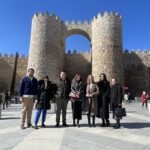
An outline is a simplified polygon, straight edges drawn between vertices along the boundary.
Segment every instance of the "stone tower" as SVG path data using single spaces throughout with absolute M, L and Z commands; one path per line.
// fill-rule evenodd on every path
M 32 21 L 32 26 L 31 37 L 29 54 L 28 67 L 28 68 L 32 68 L 31 67 L 35 69 L 35 77 L 37 77 L 37 79 L 41 79 L 43 76 L 48 75 L 51 81 L 58 83 L 57 82 L 59 78 L 59 74 L 61 70 L 64 70 L 65 56 L 65 47 L 64 43 L 65 43 L 62 38 L 63 31 L 65 31 L 65 26 L 59 18 L 54 15 L 55 14 L 49 15 L 48 13 L 44 14 L 42 13 L 38 13 L 33 16 Z
M 123 75 L 122 42 L 122 21 L 121 17 L 117 14 L 111 13 L 109 14 L 105 11 L 104 15 L 98 14 L 89 24 L 86 20 L 84 23 L 79 22 L 75 24 L 75 21 L 63 23 L 57 16 L 53 15 L 46 14 L 40 13 L 34 15 L 32 21 L 32 28 L 30 46 L 28 65 L 28 69 L 31 67 L 35 69 L 35 76 L 40 79 L 47 74 L 53 82 L 57 82 L 59 78 L 59 74 L 61 70 L 66 70 L 66 59 L 65 48 L 66 43 L 65 42 L 65 38 L 73 34 L 81 34 L 89 39 L 92 46 L 92 63 L 90 69 L 92 66 L 92 71 L 88 71 L 88 74 L 92 72 L 95 78 L 95 81 L 98 81 L 100 73 L 106 73 L 109 81 L 112 77 L 116 77 L 119 81 L 119 82 L 123 84 Z M 79 71 L 84 74 L 84 70 L 88 70 L 84 68 Z M 79 70 L 79 65 L 72 70 Z M 81 57 L 82 61 L 84 61 L 85 57 Z M 67 63 L 68 67 L 71 65 Z M 71 74 L 71 72 L 68 73 Z
M 123 84 L 123 66 L 122 47 L 122 21 L 121 17 L 117 14 L 112 13 L 108 14 L 106 11 L 103 16 L 99 13 L 97 17 L 94 17 L 92 24 L 92 73 L 94 76 L 96 81 L 98 81 L 100 73 L 105 73 L 107 76 L 109 81 L 110 81 L 112 77 L 116 77 L 119 81 L 119 82 Z

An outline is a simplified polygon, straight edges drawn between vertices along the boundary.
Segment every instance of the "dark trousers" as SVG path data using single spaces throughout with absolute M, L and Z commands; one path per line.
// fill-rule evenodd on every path
M 82 118 L 82 101 L 73 101 L 72 104 L 72 109 L 73 119 L 76 119 L 81 120 Z
M 39 109 L 41 110 L 37 110 L 35 116 L 35 120 L 34 121 L 36 127 L 37 125 L 41 114 L 42 112 L 42 123 L 43 125 L 46 119 L 47 110 Z
M 144 107 L 144 103 L 147 109 L 148 103 L 147 105 L 147 101 L 143 102 L 142 103 L 142 107 Z
M 59 123 L 60 122 L 60 118 L 61 112 L 62 110 L 62 122 L 65 123 L 66 123 L 66 113 L 68 101 L 67 99 L 59 98 L 57 98 L 56 101 L 57 110 L 56 111 L 56 122 Z

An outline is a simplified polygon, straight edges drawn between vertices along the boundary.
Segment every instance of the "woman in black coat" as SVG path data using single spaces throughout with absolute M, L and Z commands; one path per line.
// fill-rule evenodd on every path
M 77 97 L 75 98 L 71 98 L 72 104 L 73 121 L 73 125 L 76 126 L 76 124 L 75 120 L 77 119 L 77 125 L 79 128 L 79 120 L 83 119 L 82 118 L 82 107 L 83 99 L 84 95 L 83 84 L 82 80 L 79 74 L 76 74 L 73 80 L 72 81 L 71 88 L 71 92 L 75 94 Z
M 42 125 L 40 126 L 45 127 L 45 124 L 44 123 L 46 118 L 47 110 L 51 108 L 50 101 L 52 99 L 52 95 L 51 82 L 49 80 L 48 76 L 47 76 L 42 79 L 44 80 L 40 80 L 38 83 L 38 93 L 37 98 L 36 109 L 37 109 L 34 122 L 35 122 L 35 129 L 37 129 L 37 125 L 41 114 L 42 112 Z
M 113 77 L 112 82 L 110 93 L 111 101 L 111 106 L 113 113 L 113 118 L 116 119 L 116 124 L 114 126 L 115 130 L 116 129 L 120 128 L 120 119 L 122 118 L 117 117 L 115 114 L 116 111 L 118 107 L 121 108 L 122 106 L 123 92 L 123 91 L 122 87 L 118 84 L 116 79 L 114 78 Z
M 98 97 L 98 113 L 97 117 L 101 118 L 102 120 L 102 125 L 101 125 L 102 127 L 109 126 L 110 126 L 109 119 L 109 110 L 110 94 L 110 85 L 108 80 L 107 79 L 106 75 L 103 73 L 101 74 L 100 75 L 100 79 L 98 83 L 99 90 L 100 92 L 98 93 L 100 93 Z

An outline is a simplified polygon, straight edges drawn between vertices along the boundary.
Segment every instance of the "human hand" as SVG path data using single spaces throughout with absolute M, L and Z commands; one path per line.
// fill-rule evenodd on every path
M 24 98 L 20 97 L 20 101 L 22 104 L 23 99 Z
M 89 94 L 86 94 L 86 97 L 89 97 Z
M 38 103 L 38 100 L 35 100 L 35 104 Z

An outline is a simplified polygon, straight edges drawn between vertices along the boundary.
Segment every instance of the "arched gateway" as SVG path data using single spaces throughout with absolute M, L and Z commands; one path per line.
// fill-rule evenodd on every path
M 73 34 L 79 34 L 83 35 L 88 38 L 91 43 L 92 49 L 92 54 L 88 54 L 88 56 L 85 54 L 76 54 L 76 58 L 81 57 L 80 62 L 84 64 L 83 68 L 80 68 L 81 74 L 86 75 L 92 72 L 97 82 L 99 78 L 99 74 L 103 72 L 107 74 L 109 81 L 113 77 L 118 77 L 119 82 L 123 83 L 123 72 L 122 49 L 122 23 L 121 18 L 118 14 L 110 13 L 105 12 L 104 15 L 98 14 L 89 24 L 87 21 L 83 22 L 79 21 L 77 23 L 73 21 L 70 23 L 67 21 L 64 23 L 58 16 L 40 13 L 34 15 L 32 21 L 32 25 L 30 47 L 28 63 L 28 68 L 33 67 L 35 70 L 35 76 L 39 79 L 44 76 L 47 75 L 55 82 L 57 83 L 60 71 L 67 70 L 68 62 L 69 54 L 65 54 L 65 38 Z M 68 74 L 69 75 L 72 73 L 69 69 Z M 81 61 L 84 59 L 87 63 Z M 75 68 L 72 69 L 75 70 Z

